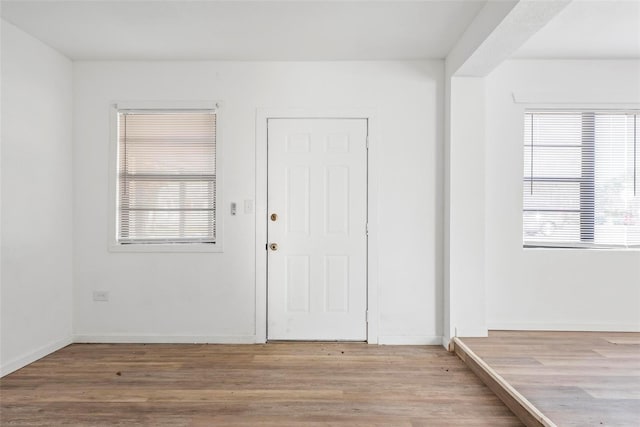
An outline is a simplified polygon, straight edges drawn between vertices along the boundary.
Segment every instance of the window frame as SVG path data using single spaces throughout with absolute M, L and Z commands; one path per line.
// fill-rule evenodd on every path
M 109 153 L 109 185 L 108 192 L 109 196 L 108 211 L 108 252 L 210 252 L 219 253 L 223 252 L 223 239 L 224 233 L 223 216 L 223 200 L 222 191 L 223 185 L 222 138 L 220 106 L 221 102 L 213 101 L 123 101 L 112 103 L 110 107 L 110 118 L 109 122 L 110 130 Z M 118 210 L 119 206 L 118 191 L 118 122 L 119 112 L 126 110 L 145 112 L 145 110 L 156 111 L 215 110 L 216 116 L 216 184 L 215 199 L 216 243 L 189 242 L 176 243 L 162 242 L 118 242 Z
M 524 238 L 524 194 L 521 192 L 520 207 L 520 235 L 523 250 L 563 249 L 568 250 L 589 250 L 596 251 L 600 250 L 609 251 L 640 251 L 640 245 L 606 244 L 597 244 L 592 241 L 595 229 L 593 224 L 586 234 L 581 228 L 580 233 L 580 242 L 527 242 Z M 521 110 L 521 134 L 520 141 L 524 141 L 524 123 L 526 114 L 545 113 L 581 113 L 584 121 L 584 115 L 591 113 L 593 121 L 596 114 L 632 114 L 640 116 L 640 105 L 626 104 L 615 107 L 599 108 L 592 105 L 575 105 L 561 102 L 541 105 L 531 103 Z M 588 191 L 593 193 L 595 186 L 595 176 L 591 176 L 592 180 L 585 189 L 583 185 L 584 179 L 576 179 L 580 184 L 580 210 L 581 222 L 584 218 L 585 212 L 582 211 L 584 193 Z M 595 146 L 594 135 L 590 135 L 591 145 L 587 146 L 582 145 L 583 153 L 586 148 L 591 150 L 591 174 L 595 174 Z M 524 170 L 520 167 L 521 183 L 526 182 Z M 525 144 L 521 144 L 521 159 L 524 159 Z M 585 158 L 581 157 L 582 168 L 585 169 Z M 640 137 L 637 136 L 637 143 L 640 148 Z M 587 219 L 592 221 L 596 220 L 587 215 Z M 582 138 L 584 142 L 584 133 Z

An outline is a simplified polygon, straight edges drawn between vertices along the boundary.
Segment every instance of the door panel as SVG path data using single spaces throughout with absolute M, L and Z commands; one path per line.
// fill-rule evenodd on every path
M 309 236 L 310 211 L 309 207 L 310 197 L 310 186 L 309 167 L 305 166 L 286 167 L 286 189 L 285 202 L 287 215 L 281 218 L 286 219 L 287 229 L 287 235 L 294 235 Z
M 268 339 L 275 340 L 366 340 L 367 252 L 366 222 L 367 210 L 367 162 L 366 153 L 367 123 L 366 119 L 270 119 L 268 123 L 268 242 L 277 244 L 277 250 L 268 250 Z M 273 221 L 270 214 L 277 214 L 277 219 Z

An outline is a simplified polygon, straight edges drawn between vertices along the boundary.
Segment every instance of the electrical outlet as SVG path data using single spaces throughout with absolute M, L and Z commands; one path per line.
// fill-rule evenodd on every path
M 102 302 L 108 302 L 109 300 L 109 292 L 107 291 L 93 291 L 93 301 Z

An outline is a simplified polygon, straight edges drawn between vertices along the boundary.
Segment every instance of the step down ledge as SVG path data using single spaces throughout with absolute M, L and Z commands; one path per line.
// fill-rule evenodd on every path
M 554 423 L 529 401 L 514 388 L 501 376 L 477 355 L 465 344 L 457 336 L 452 339 L 454 353 L 470 368 L 479 379 L 484 382 L 508 408 L 528 427 L 558 427 Z

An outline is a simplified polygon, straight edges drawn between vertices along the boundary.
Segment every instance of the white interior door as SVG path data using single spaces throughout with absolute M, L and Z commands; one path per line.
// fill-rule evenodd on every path
M 367 254 L 367 119 L 268 119 L 268 130 L 268 340 L 366 340 Z

